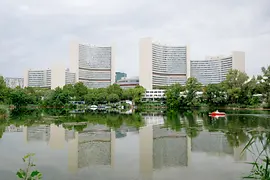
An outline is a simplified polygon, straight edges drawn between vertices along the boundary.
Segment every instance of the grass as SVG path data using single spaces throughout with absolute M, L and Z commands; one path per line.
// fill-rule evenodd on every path
M 270 136 L 269 132 L 264 132 L 262 133 L 258 133 L 253 136 L 249 141 L 245 147 L 242 152 L 244 152 L 246 150 L 250 151 L 253 154 L 254 160 L 253 162 L 249 162 L 248 164 L 252 165 L 252 168 L 248 176 L 243 177 L 243 179 L 251 179 L 266 180 L 270 180 L 270 160 L 268 152 L 269 152 L 269 148 Z M 259 142 L 262 146 L 261 151 L 257 144 Z M 258 154 L 255 154 L 256 150 Z

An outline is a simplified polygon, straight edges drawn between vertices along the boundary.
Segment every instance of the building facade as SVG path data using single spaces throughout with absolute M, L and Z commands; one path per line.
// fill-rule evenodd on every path
M 41 70 L 30 70 L 32 69 L 28 70 L 25 73 L 24 82 L 25 80 L 24 85 L 26 87 L 33 87 L 50 88 L 51 86 L 51 69 Z
M 82 82 L 89 88 L 103 88 L 115 83 L 115 62 L 114 58 L 115 54 L 114 46 L 96 46 L 85 44 L 80 44 L 76 42 L 72 42 L 71 45 L 71 71 L 76 73 L 76 82 Z
M 116 72 L 115 75 L 115 82 L 117 82 L 123 78 L 126 78 L 127 76 L 127 74 L 123 72 Z
M 146 90 L 142 98 L 143 101 L 156 101 L 165 100 L 166 98 L 166 91 L 164 90 L 155 89 L 153 90 Z
M 24 86 L 24 78 L 17 78 L 7 77 L 4 79 L 7 87 L 12 88 L 20 87 L 23 88 Z
M 55 89 L 57 87 L 61 87 L 61 89 L 64 85 L 71 84 L 75 84 L 76 80 L 76 74 L 71 72 L 70 71 L 70 70 L 65 68 L 61 66 L 56 66 L 52 68 L 51 72 L 51 89 Z
M 24 81 L 25 79 L 24 87 L 32 87 L 49 88 L 54 89 L 57 87 L 62 87 L 67 84 L 75 84 L 76 78 L 75 73 L 70 72 L 69 69 L 68 69 L 61 67 L 53 67 L 52 69 L 42 70 L 30 70 L 26 71 Z
M 128 78 L 124 77 L 122 79 L 118 80 L 116 84 L 117 84 L 123 89 L 135 88 L 135 87 L 139 85 L 139 77 Z
M 185 84 L 186 80 L 190 75 L 190 69 L 189 50 L 188 46 L 173 46 L 163 45 L 159 43 L 155 42 L 150 38 L 144 38 L 140 40 L 140 45 L 139 49 L 140 53 L 139 57 L 140 59 L 140 71 L 139 75 L 140 81 L 140 85 L 147 89 L 152 89 L 155 87 L 163 86 L 167 86 L 176 83 Z
M 234 51 L 231 55 L 227 56 L 207 56 L 205 60 L 191 60 L 191 76 L 197 78 L 199 82 L 200 82 L 205 85 L 210 84 L 220 83 L 226 79 L 226 76 L 230 69 L 236 69 L 242 71 L 240 72 L 245 72 L 245 54 L 244 52 Z

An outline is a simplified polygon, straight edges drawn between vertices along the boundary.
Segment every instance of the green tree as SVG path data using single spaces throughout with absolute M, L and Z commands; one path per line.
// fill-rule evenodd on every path
M 63 87 L 63 93 L 69 97 L 71 99 L 75 97 L 75 89 L 73 85 L 72 84 L 68 84 L 64 86 Z
M 265 98 L 266 99 L 267 107 L 270 107 L 270 66 L 266 67 L 262 67 L 262 72 L 263 74 L 257 78 L 261 81 L 260 82 L 261 91 Z
M 118 97 L 122 99 L 123 91 L 123 89 L 119 86 L 121 85 L 115 84 L 111 85 L 110 86 L 105 89 L 107 89 L 107 93 L 110 94 L 114 94 L 118 96 Z
M 106 103 L 107 102 L 107 98 L 108 94 L 105 92 L 100 92 L 102 93 L 98 93 L 97 96 L 97 102 L 100 103 Z
M 79 82 L 74 85 L 74 89 L 75 95 L 77 100 L 83 100 L 83 98 L 88 92 L 88 88 L 81 82 Z
M 123 89 L 122 100 L 132 100 L 132 89 L 125 89 L 124 91 Z
M 228 102 L 235 104 L 237 104 L 245 102 L 245 100 L 243 100 L 243 96 L 240 94 L 243 94 L 245 84 L 247 83 L 249 78 L 247 74 L 242 72 L 238 70 L 230 70 L 227 75 L 226 78 L 226 80 L 222 83 L 227 90 L 228 98 Z
M 258 80 L 253 76 L 250 80 L 245 83 L 244 84 L 241 89 L 240 102 L 241 104 L 250 105 L 256 105 L 260 103 L 260 101 L 258 97 L 254 97 L 254 93 L 255 95 L 257 92 L 257 88 Z
M 138 104 L 141 102 L 142 98 L 142 96 L 145 92 L 145 88 L 144 88 L 141 86 L 136 86 L 135 88 L 131 89 L 130 89 L 132 96 L 133 103 Z
M 107 100 L 107 101 L 112 103 L 117 102 L 120 100 L 119 96 L 116 94 L 109 94 Z
M 225 88 L 230 89 L 236 88 L 240 88 L 246 83 L 249 78 L 247 74 L 238 70 L 235 70 L 231 69 L 230 71 L 229 69 L 228 75 L 227 73 L 226 80 L 225 79 L 224 84 Z
M 7 89 L 6 84 L 4 80 L 3 76 L 0 76 L 0 103 L 3 102 L 5 102 L 7 97 Z
M 205 87 L 205 90 L 203 95 L 205 100 L 208 105 L 213 106 L 222 106 L 226 104 L 227 100 L 227 94 L 225 88 L 220 84 L 209 84 L 209 85 Z
M 197 79 L 193 77 L 192 77 L 188 78 L 188 79 L 186 83 L 186 102 L 187 106 L 191 107 L 193 106 L 197 106 L 199 105 L 199 101 L 197 97 L 197 92 L 201 90 L 202 88 L 201 82 L 200 84 Z
M 25 90 L 21 88 L 15 88 L 15 89 L 11 91 L 10 96 L 11 104 L 12 104 L 18 108 L 25 106 L 29 104 L 33 103 L 31 98 L 32 97 L 25 93 L 27 92 L 23 91 Z
M 184 87 L 182 86 L 178 83 L 177 83 L 175 84 L 174 84 L 168 87 L 166 91 L 166 103 L 168 108 L 171 109 L 177 109 L 181 106 L 182 106 L 184 105 L 179 103 L 181 103 L 180 98 L 180 92 L 184 91 Z

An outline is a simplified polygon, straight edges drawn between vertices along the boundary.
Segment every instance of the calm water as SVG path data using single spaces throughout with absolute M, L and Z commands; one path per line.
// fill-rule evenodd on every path
M 11 180 L 16 179 L 16 171 L 24 166 L 21 159 L 25 154 L 32 152 L 36 154 L 35 159 L 38 168 L 43 174 L 45 180 L 84 180 L 88 179 L 101 180 L 129 180 L 133 179 L 158 180 L 200 179 L 211 180 L 229 180 L 240 179 L 249 172 L 250 168 L 245 162 L 252 161 L 252 154 L 248 151 L 242 151 L 254 132 L 270 129 L 270 112 L 251 112 L 244 111 L 232 112 L 225 118 L 211 119 L 206 112 L 192 112 L 170 113 L 165 114 L 155 113 L 128 115 L 94 115 L 90 114 L 55 117 L 37 114 L 29 116 L 18 116 L 12 117 L 9 123 L 1 121 L 0 128 L 0 180 Z

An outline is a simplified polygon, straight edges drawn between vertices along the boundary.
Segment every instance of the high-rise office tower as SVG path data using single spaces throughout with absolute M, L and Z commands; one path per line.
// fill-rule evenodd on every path
M 76 73 L 76 82 L 83 82 L 87 87 L 92 88 L 103 88 L 109 86 L 115 82 L 115 51 L 113 46 L 96 46 L 85 44 L 80 44 L 76 42 L 72 42 L 71 45 L 71 71 Z
M 184 84 L 190 75 L 190 66 L 189 53 L 188 46 L 174 46 L 164 45 L 153 41 L 152 38 L 141 38 L 139 47 L 140 55 L 139 54 L 140 61 L 140 74 L 139 72 L 140 85 L 147 89 L 152 89 L 156 87 L 163 86 L 167 86 L 176 83 Z
M 245 72 L 245 54 L 244 52 L 234 51 L 231 55 L 225 56 L 207 56 L 205 60 L 191 60 L 191 76 L 197 78 L 199 82 L 200 82 L 205 85 L 219 83 L 225 80 L 227 74 L 230 69 L 236 69 L 242 71 L 240 72 Z

